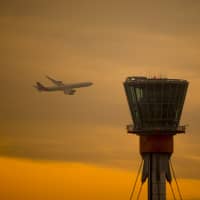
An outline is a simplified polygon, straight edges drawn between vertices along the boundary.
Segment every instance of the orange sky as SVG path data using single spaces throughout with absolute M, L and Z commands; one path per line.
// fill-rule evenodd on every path
M 21 159 L 16 159 L 0 158 L 1 182 L 0 186 L 1 190 L 0 198 L 3 200 L 11 200 L 15 199 L 26 200 L 26 199 L 33 200 L 44 200 L 42 199 L 51 200 L 59 199 L 62 200 L 93 199 L 97 200 L 106 199 L 115 199 L 113 200 L 129 199 L 129 195 L 136 176 L 134 172 L 112 168 L 98 166 L 79 163 L 49 162 L 38 162 Z M 198 180 L 180 179 L 179 183 L 181 186 L 184 199 L 188 199 L 192 200 L 197 199 L 200 195 L 200 191 L 195 189 L 200 186 L 200 181 Z M 147 184 L 142 187 L 141 199 L 147 199 Z M 172 200 L 172 195 L 167 184 L 167 199 Z M 136 199 L 140 184 L 138 181 L 134 195 Z M 178 196 L 174 181 L 173 186 L 177 198 Z
M 181 121 L 181 124 L 188 124 L 187 134 L 176 136 L 173 158 L 178 177 L 183 179 L 182 183 L 186 199 L 200 198 L 199 192 L 193 189 L 199 183 L 200 173 L 199 118 L 200 108 L 199 81 L 200 67 L 200 26 L 200 2 L 196 0 L 190 1 L 180 1 L 176 0 L 162 1 L 155 0 L 149 1 L 108 1 L 80 0 L 76 1 L 68 0 L 55 1 L 35 0 L 26 1 L 22 0 L 13 0 L 12 4 L 8 1 L 0 1 L 0 66 L 1 70 L 0 77 L 0 147 L 1 165 L 0 177 L 4 177 L 5 186 L 1 190 L 1 195 L 13 195 L 2 200 L 16 200 L 21 190 L 32 199 L 44 199 L 48 189 L 50 195 L 56 199 L 56 195 L 68 195 L 64 189 L 67 183 L 61 178 L 62 171 L 65 178 L 72 175 L 68 172 L 81 168 L 81 173 L 87 173 L 89 177 L 97 173 L 102 182 L 96 185 L 88 183 L 88 187 L 98 188 L 100 185 L 106 192 L 92 190 L 92 195 L 106 195 L 107 188 L 102 181 L 110 174 L 110 187 L 114 190 L 118 178 L 124 183 L 121 191 L 117 196 L 118 200 L 128 197 L 132 176 L 136 172 L 140 158 L 138 151 L 138 137 L 126 134 L 125 126 L 130 123 L 131 119 L 122 83 L 126 77 L 131 75 L 158 76 L 187 79 L 190 83 Z M 73 96 L 68 96 L 61 93 L 38 93 L 32 86 L 37 80 L 47 85 L 51 84 L 45 78 L 45 74 L 67 83 L 83 81 L 91 81 L 95 84 L 91 87 L 80 90 Z M 70 191 L 74 191 L 82 182 L 81 178 L 75 175 Z M 74 199 L 78 200 L 85 196 L 90 195 L 82 188 Z M 59 190 L 52 190 L 55 186 L 53 180 L 63 183 Z M 27 185 L 26 181 L 37 186 L 37 192 Z M 15 180 L 20 172 L 21 182 L 20 187 Z M 52 178 L 50 182 L 47 181 L 48 173 L 52 171 Z M 34 171 L 39 176 L 31 177 L 30 171 Z M 62 170 L 57 170 L 58 165 L 62 166 Z M 50 186 L 43 186 L 48 182 Z M 11 166 L 16 166 L 16 171 Z

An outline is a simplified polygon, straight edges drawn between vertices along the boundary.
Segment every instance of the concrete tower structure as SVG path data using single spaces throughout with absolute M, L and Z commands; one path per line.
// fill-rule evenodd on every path
M 135 77 L 128 77 L 124 83 L 125 90 L 133 122 L 133 125 L 128 125 L 127 127 L 128 133 L 139 135 L 140 145 L 140 153 L 144 161 L 142 175 L 142 183 L 148 178 L 148 200 L 166 200 L 166 180 L 171 184 L 172 177 L 171 175 L 169 161 L 174 148 L 173 145 L 173 136 L 179 133 L 185 133 L 185 126 L 180 126 L 179 124 L 187 90 L 188 86 L 188 81 L 179 79 L 153 78 L 139 77 L 133 76 Z

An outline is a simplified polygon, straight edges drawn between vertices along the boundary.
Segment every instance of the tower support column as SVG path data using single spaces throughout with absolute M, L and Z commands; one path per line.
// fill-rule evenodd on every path
M 152 153 L 150 154 L 149 155 L 149 165 L 148 184 L 148 200 L 166 200 L 166 175 L 171 173 L 170 172 L 168 166 L 168 162 L 169 156 L 164 154 Z
M 142 182 L 144 182 L 148 177 L 148 200 L 166 200 L 166 180 L 171 183 L 171 174 L 169 165 L 169 161 L 170 157 L 173 152 L 173 135 L 141 135 L 140 138 L 140 152 L 143 158 L 144 162 L 142 177 Z
M 170 155 L 172 154 L 166 153 L 146 153 L 142 155 L 144 160 L 144 163 L 142 175 L 142 182 L 146 182 L 145 181 L 148 177 L 148 200 L 166 200 L 166 180 L 169 182 L 171 182 L 171 176 L 169 164 Z

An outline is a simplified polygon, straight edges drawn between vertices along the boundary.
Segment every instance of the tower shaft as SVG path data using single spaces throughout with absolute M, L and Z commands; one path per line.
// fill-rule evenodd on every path
M 166 200 L 166 174 L 165 169 L 163 169 L 164 164 L 163 161 L 165 162 L 165 156 L 166 155 L 153 153 L 153 154 L 150 155 L 150 161 L 149 165 L 150 169 L 148 182 L 149 182 L 148 186 L 149 194 L 148 199 L 151 200 Z
M 168 153 L 147 153 L 142 155 L 144 160 L 144 163 L 142 175 L 142 182 L 146 182 L 145 181 L 148 177 L 148 200 L 166 200 L 166 180 L 169 182 L 171 182 L 171 176 L 169 164 L 170 154 Z
M 144 163 L 142 175 L 142 182 L 145 182 L 146 179 L 148 179 L 148 200 L 166 200 L 166 179 L 169 183 L 172 180 L 170 171 L 169 162 L 170 157 L 173 152 L 173 136 L 167 135 L 161 135 L 157 136 L 153 135 L 154 136 L 140 136 L 140 152 L 144 161 Z

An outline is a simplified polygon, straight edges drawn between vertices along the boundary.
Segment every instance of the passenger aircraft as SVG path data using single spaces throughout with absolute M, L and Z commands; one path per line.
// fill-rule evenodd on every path
M 49 87 L 43 86 L 40 82 L 36 82 L 36 85 L 33 86 L 39 91 L 44 91 L 48 92 L 57 91 L 63 91 L 64 93 L 65 94 L 72 95 L 76 92 L 75 88 L 88 87 L 94 84 L 91 82 L 84 82 L 69 84 L 64 84 L 62 81 L 56 80 L 48 76 L 45 77 L 55 84 L 56 85 Z

